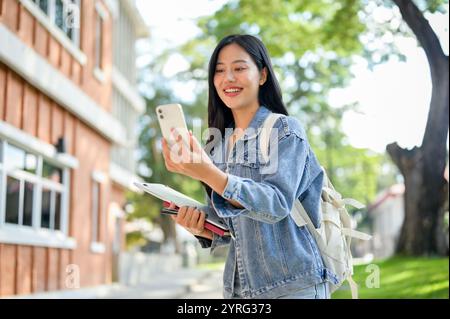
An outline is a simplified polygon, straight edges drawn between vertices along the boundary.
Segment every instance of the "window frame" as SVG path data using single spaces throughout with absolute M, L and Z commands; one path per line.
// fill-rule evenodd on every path
M 73 249 L 76 247 L 76 241 L 68 236 L 70 188 L 70 168 L 60 163 L 55 159 L 49 158 L 28 147 L 10 140 L 4 137 L 0 133 L 0 243 L 7 243 Z M 60 229 L 43 228 L 41 224 L 42 208 L 42 191 L 44 186 L 49 188 L 53 194 L 61 193 L 60 210 Z M 17 224 L 10 223 L 6 223 L 6 200 L 7 178 L 9 176 L 20 181 L 21 188 L 19 198 L 19 219 Z M 35 174 L 19 169 L 15 168 L 11 170 L 8 166 L 7 149 L 8 145 L 11 145 L 37 157 L 37 165 Z M 31 226 L 23 224 L 23 196 L 24 198 L 23 186 L 25 182 L 33 183 L 32 221 Z M 54 182 L 42 176 L 42 169 L 44 161 L 62 170 L 62 178 L 61 183 Z M 55 210 L 53 208 L 53 220 Z M 54 219 L 53 224 L 48 226 L 54 226 Z M 56 195 L 52 196 L 56 199 Z
M 35 0 L 19 0 L 22 5 L 32 14 L 43 27 L 47 29 L 54 38 L 82 65 L 85 65 L 87 61 L 87 56 L 82 51 L 80 47 L 81 21 L 81 0 L 74 0 L 74 4 L 78 7 L 78 20 L 79 26 L 72 28 L 73 36 L 71 39 L 66 32 L 57 25 L 55 20 L 56 14 L 56 0 L 48 0 L 47 12 L 43 11 Z
M 91 216 L 91 241 L 90 248 L 91 252 L 101 254 L 105 253 L 105 245 L 102 241 L 101 234 L 102 234 L 101 230 L 105 228 L 105 222 L 106 224 L 104 209 L 102 186 L 106 180 L 106 175 L 102 172 L 96 170 L 92 172 L 91 179 L 91 200 L 90 204 Z
M 105 29 L 105 25 L 108 19 L 108 12 L 100 2 L 96 0 L 95 7 L 95 21 L 94 23 L 95 27 L 94 48 L 94 68 L 93 73 L 95 77 L 100 83 L 104 84 L 106 81 L 106 77 L 104 69 L 104 53 Z
M 62 170 L 62 176 L 63 182 L 59 183 L 52 181 L 46 178 L 41 175 L 41 180 L 42 184 L 40 196 L 41 196 L 41 211 L 42 209 L 42 196 L 44 187 L 50 191 L 50 211 L 49 230 L 54 231 L 58 231 L 55 228 L 56 198 L 56 194 L 59 193 L 61 197 L 60 206 L 60 221 L 59 230 L 62 230 L 64 226 L 62 220 L 64 202 L 63 199 L 65 195 L 64 170 L 60 167 L 56 165 L 52 165 L 57 168 Z M 39 224 L 40 228 L 45 228 L 42 225 L 42 219 Z M 42 218 L 42 212 L 38 215 Z

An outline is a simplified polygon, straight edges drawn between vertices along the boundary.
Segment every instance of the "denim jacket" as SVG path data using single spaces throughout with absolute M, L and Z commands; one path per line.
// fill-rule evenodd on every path
M 226 222 L 233 237 L 222 237 L 214 235 L 211 245 L 211 251 L 222 245 L 230 245 L 225 267 L 223 280 L 224 298 L 232 298 L 234 291 L 234 277 L 239 278 L 240 296 L 244 298 L 274 298 L 326 281 L 336 282 L 336 277 L 324 265 L 315 241 L 305 226 L 298 227 L 290 216 L 290 212 L 296 199 L 300 199 L 305 209 L 316 227 L 321 223 L 320 199 L 323 179 L 323 172 L 307 140 L 305 132 L 297 119 L 283 116 L 277 120 L 274 126 L 278 151 L 277 168 L 268 174 L 263 174 L 263 168 L 269 164 L 263 161 L 260 153 L 258 128 L 262 127 L 264 121 L 271 111 L 261 105 L 242 137 L 238 140 L 228 156 L 224 156 L 228 143 L 227 136 L 218 141 L 209 155 L 218 168 L 227 173 L 228 181 L 222 195 L 212 191 L 208 206 L 216 214 Z M 235 208 L 226 199 L 237 200 L 244 208 Z

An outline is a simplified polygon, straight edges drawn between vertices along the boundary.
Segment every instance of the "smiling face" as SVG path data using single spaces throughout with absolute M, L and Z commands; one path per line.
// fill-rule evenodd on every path
M 261 72 L 250 56 L 243 48 L 236 44 L 232 43 L 222 48 L 218 56 L 214 77 L 214 86 L 220 98 L 226 106 L 233 110 L 246 108 L 257 109 L 259 106 L 258 96 L 259 88 L 265 81 L 267 72 L 264 67 Z

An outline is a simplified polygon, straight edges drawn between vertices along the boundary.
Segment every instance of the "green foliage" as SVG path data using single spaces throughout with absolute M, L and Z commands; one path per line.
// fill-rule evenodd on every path
M 359 287 L 359 298 L 364 299 L 408 299 L 449 298 L 449 258 L 421 258 L 399 257 L 395 257 L 388 259 L 379 261 L 374 263 L 379 269 L 379 288 L 371 288 L 367 287 L 374 283 L 370 278 L 375 274 L 374 269 L 363 265 L 355 266 L 353 278 Z M 332 295 L 332 299 L 350 299 L 351 295 L 347 284 L 345 282 L 342 287 Z M 369 285 L 365 284 L 367 279 Z
M 416 3 L 420 9 L 424 12 L 428 11 L 432 13 L 439 12 L 445 12 L 445 7 L 443 5 L 448 4 L 448 0 L 418 0 L 420 1 L 416 1 Z
M 301 56 L 309 50 L 315 50 L 320 48 L 324 51 L 333 51 L 343 56 L 358 52 L 362 47 L 357 38 L 358 34 L 364 30 L 364 25 L 360 22 L 356 13 L 360 10 L 361 4 L 359 0 L 342 0 L 330 2 L 326 0 L 304 1 L 294 1 L 272 0 L 264 1 L 264 5 L 255 0 L 242 0 L 227 3 L 211 17 L 206 17 L 199 21 L 199 25 L 208 36 L 213 35 L 218 39 L 222 38 L 226 35 L 236 33 L 247 33 L 260 36 L 266 44 L 272 56 L 277 57 L 283 56 L 287 52 L 295 52 L 297 56 Z
M 128 232 L 126 235 L 126 241 L 127 249 L 129 249 L 136 246 L 141 246 L 145 244 L 146 243 L 146 239 L 144 238 L 142 233 L 139 231 L 135 231 L 131 232 Z

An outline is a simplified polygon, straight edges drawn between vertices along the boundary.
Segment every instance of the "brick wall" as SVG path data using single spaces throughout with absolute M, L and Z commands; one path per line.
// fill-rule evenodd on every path
M 91 237 L 91 202 L 92 170 L 100 171 L 108 175 L 109 167 L 110 142 L 105 139 L 60 105 L 38 90 L 0 61 L 0 119 L 47 143 L 55 144 L 60 136 L 65 138 L 67 152 L 79 159 L 79 167 L 71 172 L 69 215 L 69 235 L 77 240 L 77 248 L 73 250 L 5 244 L 0 243 L 0 296 L 65 289 L 66 268 L 70 263 L 79 266 L 81 286 L 89 286 L 111 282 L 112 254 L 111 247 L 114 231 L 113 219 L 109 217 L 108 211 L 113 195 L 116 201 L 123 201 L 123 191 L 117 187 L 111 196 L 112 183 L 108 178 L 100 187 L 101 196 L 100 211 L 102 215 L 100 227 L 100 241 L 105 244 L 106 252 L 101 254 L 92 253 L 90 249 Z M 35 18 L 16 0 L 0 0 L 0 22 L 12 31 L 27 45 L 33 49 L 93 99 L 104 110 L 110 111 L 112 90 L 111 77 L 112 49 L 112 17 L 106 20 L 104 26 L 103 58 L 106 81 L 102 84 L 93 74 L 94 60 L 95 1 L 81 1 L 81 22 L 80 49 L 87 57 L 86 65 L 82 65 Z

